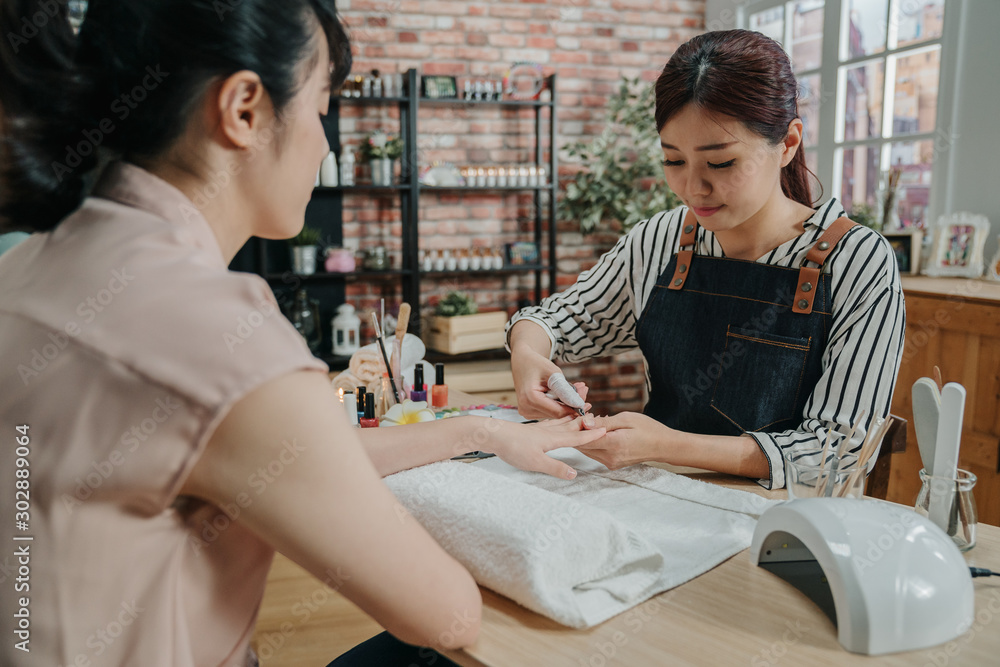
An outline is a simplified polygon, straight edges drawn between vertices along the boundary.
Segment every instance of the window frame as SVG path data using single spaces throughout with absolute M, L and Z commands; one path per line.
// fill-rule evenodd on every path
M 885 22 L 887 27 L 886 44 L 882 51 L 841 61 L 841 54 L 847 54 L 849 37 L 848 18 L 844 10 L 847 0 L 826 0 L 824 7 L 820 67 L 795 72 L 796 79 L 818 74 L 820 78 L 818 109 L 818 139 L 816 145 L 804 148 L 807 153 L 816 153 L 816 175 L 823 187 L 822 202 L 841 195 L 844 151 L 860 146 L 878 148 L 880 173 L 888 165 L 893 143 L 904 142 L 933 141 L 934 149 L 928 205 L 924 220 L 929 227 L 951 202 L 953 171 L 948 149 L 955 137 L 951 131 L 958 101 L 954 96 L 956 64 L 959 55 L 960 29 L 963 0 L 946 0 L 941 37 L 901 47 L 896 42 L 897 22 L 890 19 L 905 0 L 889 0 Z M 895 135 L 893 126 L 894 96 L 886 94 L 887 86 L 895 86 L 895 62 L 900 56 L 915 55 L 940 46 L 940 57 L 934 131 Z M 846 69 L 873 62 L 884 62 L 882 124 L 880 136 L 861 139 L 843 140 L 846 92 Z M 787 45 L 791 35 L 791 22 L 787 6 L 791 0 L 749 0 L 736 6 L 735 27 L 748 29 L 750 15 L 785 5 L 783 33 Z

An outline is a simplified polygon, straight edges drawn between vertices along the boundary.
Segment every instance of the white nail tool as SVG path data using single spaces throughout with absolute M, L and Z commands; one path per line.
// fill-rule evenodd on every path
M 929 519 L 947 532 L 956 489 L 955 484 L 966 397 L 966 390 L 962 385 L 952 382 L 945 385 L 941 391 L 941 405 L 934 454 L 931 503 L 929 509 Z
M 562 373 L 556 372 L 551 375 L 547 381 L 547 385 L 553 397 L 566 405 L 577 410 L 581 416 L 585 415 L 584 407 L 585 403 L 576 390 L 574 386 L 570 384 Z

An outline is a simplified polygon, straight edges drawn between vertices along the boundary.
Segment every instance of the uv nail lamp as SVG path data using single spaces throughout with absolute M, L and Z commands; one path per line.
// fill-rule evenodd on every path
M 816 602 L 838 627 L 838 642 L 850 652 L 873 655 L 921 649 L 946 642 L 963 634 L 970 627 L 974 614 L 974 591 L 967 564 L 953 541 L 934 523 L 910 510 L 880 500 L 847 498 L 809 498 L 792 500 L 768 509 L 759 520 L 753 536 L 750 553 L 752 561 L 787 580 Z

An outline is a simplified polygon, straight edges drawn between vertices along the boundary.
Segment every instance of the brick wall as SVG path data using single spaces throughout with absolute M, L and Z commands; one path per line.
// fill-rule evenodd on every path
M 337 5 L 351 32 L 356 72 L 401 72 L 414 67 L 419 73 L 457 76 L 460 87 L 466 77 L 500 78 L 512 62 L 524 59 L 542 64 L 545 75 L 558 74 L 558 146 L 601 133 L 606 99 L 624 75 L 652 81 L 676 47 L 704 29 L 704 0 L 501 0 L 479 1 L 423 0 L 341 0 Z M 533 162 L 533 119 L 529 110 L 467 109 L 460 107 L 422 107 L 418 140 L 419 162 L 447 161 L 457 164 Z M 530 240 L 534 210 L 531 196 L 472 193 L 424 194 L 420 197 L 420 248 L 496 247 L 512 240 Z M 568 377 L 587 380 L 598 413 L 640 409 L 643 403 L 643 374 L 640 356 L 634 352 L 565 368 Z M 344 223 L 345 246 L 357 248 L 383 244 L 398 256 L 400 236 L 398 205 L 393 199 L 353 197 L 345 200 Z M 436 300 L 454 288 L 470 291 L 482 308 L 516 310 L 518 299 L 531 298 L 533 279 L 527 276 L 499 276 L 472 280 L 459 276 L 422 281 L 422 315 L 429 315 Z M 559 222 L 557 288 L 568 286 L 618 239 L 617 228 L 583 236 L 574 221 Z M 356 146 L 363 134 L 377 128 L 398 132 L 398 112 L 388 107 L 342 106 L 341 129 L 343 143 Z M 361 308 L 372 308 L 383 295 L 389 303 L 399 298 L 391 282 L 350 286 L 349 298 Z M 560 154 L 560 175 L 565 177 L 579 168 Z

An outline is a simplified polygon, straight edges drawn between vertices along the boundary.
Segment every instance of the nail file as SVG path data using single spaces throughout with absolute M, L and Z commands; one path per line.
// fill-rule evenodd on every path
M 955 482 L 966 398 L 966 389 L 958 383 L 947 383 L 941 391 L 941 405 L 934 456 L 933 475 L 930 501 L 929 518 L 942 529 L 947 530 L 955 493 Z
M 930 475 L 934 475 L 934 465 L 935 447 L 937 438 L 941 400 L 937 384 L 931 379 L 927 377 L 922 377 L 915 382 L 911 390 L 914 425 L 919 450 L 925 470 Z
M 577 410 L 581 416 L 585 415 L 584 407 L 585 403 L 576 390 L 566 379 L 563 374 L 558 372 L 552 374 L 548 379 L 547 386 L 557 399 L 566 405 Z

